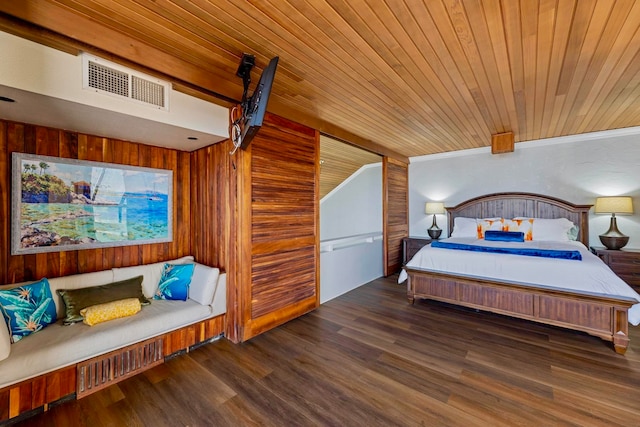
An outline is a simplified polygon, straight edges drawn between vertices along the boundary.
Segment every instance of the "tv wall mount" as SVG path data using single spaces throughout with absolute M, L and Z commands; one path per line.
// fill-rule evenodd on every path
M 247 53 L 243 53 L 238 68 L 235 75 L 243 79 L 243 91 L 239 112 L 237 105 L 231 110 L 230 127 L 230 134 L 234 147 L 230 154 L 233 155 L 241 145 L 242 141 L 241 133 L 242 133 L 240 123 L 244 122 L 247 118 L 249 104 L 248 91 L 251 81 L 251 71 L 255 64 L 255 56 Z
M 242 78 L 244 88 L 242 98 L 242 104 L 246 103 L 247 99 L 248 89 L 251 82 L 251 78 L 250 73 L 255 64 L 255 56 L 253 55 L 244 53 L 242 57 L 236 73 L 237 76 Z

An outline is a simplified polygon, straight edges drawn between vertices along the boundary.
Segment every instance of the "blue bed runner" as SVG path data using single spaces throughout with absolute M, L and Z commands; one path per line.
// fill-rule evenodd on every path
M 559 250 L 532 248 L 518 248 L 496 247 L 485 246 L 441 241 L 433 241 L 430 246 L 439 248 L 491 253 L 495 253 L 519 255 L 572 260 L 582 260 L 582 257 L 579 251 L 565 250 Z

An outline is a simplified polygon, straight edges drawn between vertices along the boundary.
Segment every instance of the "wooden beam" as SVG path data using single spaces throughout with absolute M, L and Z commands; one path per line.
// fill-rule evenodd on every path
M 492 135 L 491 146 L 491 150 L 492 154 L 498 154 L 512 152 L 514 151 L 514 136 L 513 132 L 506 132 Z

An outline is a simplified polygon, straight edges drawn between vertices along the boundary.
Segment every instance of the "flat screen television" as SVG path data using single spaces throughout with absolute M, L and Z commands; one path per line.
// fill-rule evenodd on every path
M 270 61 L 267 67 L 263 70 L 258 83 L 252 95 L 243 106 L 243 122 L 240 148 L 246 149 L 259 130 L 263 123 L 264 118 L 279 58 L 274 56 Z

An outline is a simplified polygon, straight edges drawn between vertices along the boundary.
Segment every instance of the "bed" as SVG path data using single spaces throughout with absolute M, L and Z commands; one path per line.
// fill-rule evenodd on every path
M 588 252 L 588 213 L 591 205 L 576 205 L 556 198 L 530 193 L 497 193 L 471 199 L 447 210 L 449 234 L 453 229 L 457 217 L 459 222 L 468 218 L 541 218 L 552 219 L 565 218 L 578 226 L 576 242 L 569 242 L 579 247 L 589 263 L 602 263 L 603 274 L 611 274 L 605 280 L 629 289 L 622 292 L 604 293 L 581 289 L 580 280 L 573 280 L 577 276 L 569 275 L 571 286 L 553 285 L 501 278 L 500 274 L 472 274 L 437 270 L 417 261 L 419 256 L 426 257 L 425 252 L 443 249 L 424 247 L 404 268 L 401 278 L 407 277 L 407 293 L 410 304 L 416 299 L 431 299 L 584 332 L 611 342 L 617 353 L 624 354 L 628 347 L 629 310 L 635 305 L 634 314 L 640 310 L 639 296 L 610 270 L 604 263 Z M 569 266 L 574 269 L 581 261 L 547 260 L 562 268 L 567 262 L 575 263 Z M 491 254 L 492 259 L 511 257 L 511 259 L 534 257 Z M 491 268 L 502 268 L 497 264 Z

